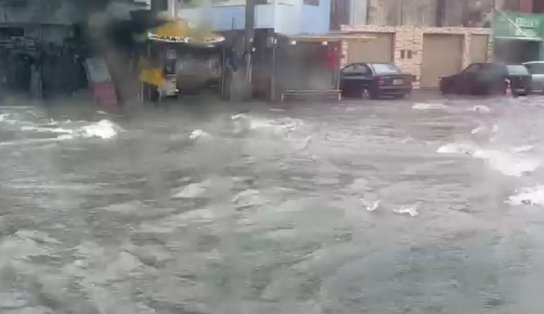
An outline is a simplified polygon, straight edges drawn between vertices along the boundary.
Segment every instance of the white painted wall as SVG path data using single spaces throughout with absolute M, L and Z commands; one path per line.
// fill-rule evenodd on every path
M 355 26 L 360 26 L 365 25 L 367 24 L 368 4 L 368 0 L 351 0 L 350 11 L 350 25 Z

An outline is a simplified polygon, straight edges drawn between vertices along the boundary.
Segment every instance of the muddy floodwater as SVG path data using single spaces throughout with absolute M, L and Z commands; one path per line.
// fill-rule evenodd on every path
M 161 108 L 126 116 L 110 116 L 101 112 L 80 114 L 74 107 L 67 111 L 41 107 L 0 107 L 0 314 L 214 314 L 345 313 L 394 314 L 543 313 L 544 278 L 544 98 L 436 99 L 417 100 L 348 101 L 343 103 L 270 105 L 238 106 L 224 103 Z

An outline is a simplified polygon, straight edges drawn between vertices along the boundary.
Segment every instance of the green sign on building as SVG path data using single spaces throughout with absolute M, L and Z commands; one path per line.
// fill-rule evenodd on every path
M 493 34 L 495 38 L 514 39 L 536 41 L 542 41 L 544 30 L 544 17 L 540 15 L 535 15 L 518 13 L 508 12 L 497 12 L 494 18 L 493 25 Z

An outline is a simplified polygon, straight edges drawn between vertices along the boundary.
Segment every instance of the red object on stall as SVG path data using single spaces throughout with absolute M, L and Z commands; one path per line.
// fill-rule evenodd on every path
M 328 48 L 326 52 L 325 58 L 325 62 L 328 69 L 332 70 L 336 70 L 338 68 L 339 64 L 339 53 L 337 49 L 335 48 Z
M 118 100 L 114 84 L 111 82 L 103 82 L 101 83 L 97 83 L 92 85 L 92 90 L 95 97 L 99 105 L 106 111 L 110 112 L 114 112 L 118 110 Z
M 119 103 L 114 82 L 110 74 L 108 66 L 104 59 L 100 58 L 88 58 L 85 62 L 85 67 L 90 87 L 95 99 L 103 110 L 111 112 L 117 112 L 119 109 Z

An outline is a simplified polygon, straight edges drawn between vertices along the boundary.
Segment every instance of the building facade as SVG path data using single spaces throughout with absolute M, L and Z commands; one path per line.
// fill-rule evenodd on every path
M 279 34 L 289 35 L 300 34 L 318 34 L 328 32 L 330 27 L 330 18 L 331 0 L 265 0 L 256 2 L 254 23 L 256 29 L 267 29 Z M 189 5 L 173 0 L 170 5 L 176 7 L 176 17 L 181 17 L 193 23 L 210 27 L 214 31 L 224 32 L 229 31 L 240 31 L 244 29 L 246 15 L 245 8 L 246 0 L 215 0 L 200 2 L 196 5 Z
M 438 86 L 440 77 L 450 75 L 460 71 L 470 63 L 490 61 L 494 58 L 505 61 L 520 62 L 537 58 L 541 55 L 542 35 L 531 38 L 510 38 L 495 36 L 492 26 L 496 23 L 498 15 L 504 12 L 522 12 L 522 15 L 506 19 L 505 24 L 517 25 L 516 17 L 523 29 L 529 25 L 539 30 L 544 28 L 544 23 L 536 23 L 532 18 L 525 18 L 526 14 L 544 12 L 544 0 L 352 0 L 350 7 L 363 7 L 362 11 L 367 16 L 355 18 L 350 17 L 350 23 L 341 27 L 344 32 L 375 37 L 373 41 L 361 43 L 353 42 L 345 42 L 343 46 L 343 64 L 358 62 L 394 62 L 403 70 L 416 76 L 415 87 L 434 88 Z

